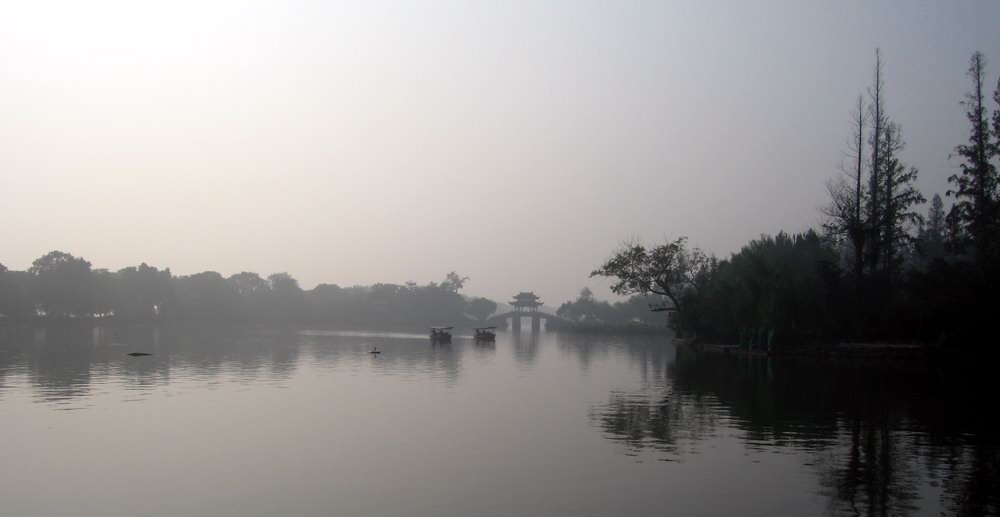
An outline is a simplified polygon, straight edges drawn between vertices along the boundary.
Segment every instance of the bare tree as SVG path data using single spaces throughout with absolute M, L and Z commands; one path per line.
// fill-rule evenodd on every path
M 849 165 L 843 162 L 840 167 L 843 174 L 827 183 L 827 187 L 831 200 L 829 204 L 821 210 L 825 217 L 823 227 L 827 236 L 838 242 L 848 241 L 852 249 L 856 296 L 860 299 L 863 295 L 862 290 L 865 249 L 868 232 L 864 209 L 865 205 L 866 193 L 863 177 L 865 172 L 865 131 L 868 121 L 864 99 L 859 95 L 857 106 L 852 122 L 852 134 L 848 144 Z
M 876 49 L 876 56 L 873 84 L 869 89 L 869 95 L 871 99 L 869 106 L 869 120 L 871 127 L 869 139 L 871 154 L 868 166 L 869 172 L 869 177 L 866 208 L 868 222 L 868 262 L 872 272 L 877 271 L 882 254 L 881 231 L 882 212 L 884 201 L 882 196 L 883 180 L 883 175 L 885 167 L 884 148 L 884 135 L 888 120 L 885 108 L 884 93 L 884 82 L 882 76 L 882 65 L 880 49 Z

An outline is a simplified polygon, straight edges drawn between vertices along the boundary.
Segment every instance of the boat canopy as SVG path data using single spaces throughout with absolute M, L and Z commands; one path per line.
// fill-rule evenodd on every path
M 445 327 L 439 326 L 433 326 L 429 328 L 432 330 L 439 330 L 437 331 L 446 330 L 451 330 L 455 327 L 451 326 L 447 326 Z

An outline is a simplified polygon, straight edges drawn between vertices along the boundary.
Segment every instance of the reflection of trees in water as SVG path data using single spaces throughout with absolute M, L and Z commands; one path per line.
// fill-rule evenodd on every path
M 942 482 L 944 489 L 944 498 L 950 502 L 955 514 L 964 515 L 1000 515 L 1000 458 L 1000 448 L 995 440 L 993 443 L 976 443 L 963 448 L 947 447 L 946 451 L 949 455 L 946 459 L 946 466 Z
M 601 427 L 609 439 L 625 445 L 628 455 L 637 455 L 643 449 L 648 448 L 667 453 L 671 456 L 679 456 L 690 451 L 690 446 L 712 434 L 718 426 L 715 414 L 706 408 L 707 401 L 688 396 L 673 394 L 658 397 L 651 397 L 643 393 L 631 393 L 612 391 L 607 404 L 591 408 L 590 419 Z
M 81 325 L 67 325 L 44 328 L 17 327 L 5 330 L 0 336 L 0 376 L 9 371 L 23 372 L 35 396 L 44 401 L 63 401 L 86 397 L 99 386 L 110 384 L 121 385 L 124 390 L 144 391 L 166 384 L 173 378 L 216 378 L 230 375 L 240 380 L 285 379 L 294 372 L 298 357 L 297 336 L 293 331 L 262 333 L 225 327 L 93 327 Z M 136 351 L 154 354 L 146 357 L 130 357 L 125 354 Z
M 93 357 L 94 335 L 90 328 L 58 327 L 47 329 L 38 329 L 23 327 L 15 327 L 8 330 L 3 336 L 2 348 L 4 352 L 0 359 L 6 361 L 0 370 L 16 370 L 23 373 L 27 380 L 34 388 L 34 395 L 42 401 L 62 401 L 84 396 L 90 392 L 92 375 L 96 362 Z
M 606 358 L 615 347 L 608 336 L 597 335 L 593 334 L 559 333 L 556 338 L 558 348 L 565 355 L 576 359 L 581 369 L 585 371 L 590 369 L 595 360 Z
M 718 354 L 695 354 L 680 352 L 666 370 L 668 379 L 633 393 L 612 391 L 607 404 L 592 408 L 590 418 L 613 441 L 626 444 L 629 455 L 646 448 L 666 453 L 667 459 L 696 450 L 700 442 L 715 435 L 722 425 L 740 430 L 747 449 L 770 450 L 783 446 L 806 456 L 818 475 L 818 491 L 829 498 L 829 510 L 834 513 L 889 515 L 910 513 L 936 502 L 949 514 L 1000 514 L 1000 456 L 997 431 L 989 427 L 984 416 L 992 410 L 987 372 L 970 372 L 968 364 L 956 369 L 920 363 L 902 364 L 796 359 L 783 360 Z M 652 357 L 639 346 L 631 353 L 642 365 Z M 935 487 L 940 487 L 939 501 L 921 499 L 938 497 Z
M 911 453 L 918 445 L 912 437 L 892 430 L 898 423 L 891 423 L 889 415 L 882 414 L 869 419 L 863 419 L 856 416 L 838 434 L 835 443 L 830 445 L 831 462 L 819 469 L 821 492 L 828 496 L 831 512 L 875 515 L 896 515 L 910 513 L 919 509 L 919 492 L 918 488 L 921 478 L 917 457 Z
M 638 369 L 642 383 L 661 382 L 665 379 L 666 366 L 670 361 L 670 353 L 673 349 L 664 345 L 670 338 L 660 335 L 645 336 L 641 335 L 624 337 L 610 334 L 558 333 L 556 337 L 558 347 L 564 355 L 575 358 L 582 370 L 589 370 L 595 362 L 599 363 L 605 360 L 613 353 L 622 353 L 628 356 L 631 363 Z
M 166 346 L 162 347 L 175 368 L 182 367 L 187 375 L 212 378 L 222 373 L 230 374 L 246 382 L 261 380 L 285 380 L 293 374 L 297 366 L 299 357 L 299 338 L 295 329 L 282 327 L 265 327 L 261 328 L 216 326 L 212 327 L 170 328 L 170 338 Z
M 939 476 L 956 480 L 954 492 L 970 494 L 988 501 L 997 512 L 995 487 L 985 492 L 974 486 L 984 475 L 992 480 L 992 487 L 1000 486 L 996 471 L 969 475 L 969 464 L 963 462 L 931 469 L 925 459 L 940 457 L 960 436 L 995 437 L 997 432 L 982 425 L 984 411 L 991 406 L 984 398 L 992 390 L 981 382 L 967 380 L 985 377 L 985 372 L 971 372 L 968 365 L 937 366 L 933 364 L 792 359 L 780 360 L 752 357 L 705 356 L 701 365 L 692 365 L 693 373 L 704 367 L 715 372 L 717 385 L 705 388 L 726 394 L 719 397 L 744 429 L 752 430 L 761 438 L 770 437 L 773 444 L 792 443 L 815 456 L 819 469 L 821 490 L 830 498 L 831 510 L 881 515 L 907 513 L 917 510 L 922 503 L 921 487 L 937 485 Z M 962 513 L 963 501 L 950 495 L 946 483 L 940 504 L 951 513 Z M 984 452 L 996 459 L 995 439 L 990 449 L 963 447 L 962 454 L 974 456 Z M 689 363 L 678 361 L 679 370 Z
M 671 348 L 663 346 L 663 337 L 632 338 L 626 341 L 610 336 L 574 336 L 559 344 L 576 352 L 585 368 L 595 359 L 607 355 L 610 350 L 619 349 L 628 355 L 631 363 L 638 373 L 643 388 L 632 392 L 616 390 L 611 392 L 608 402 L 591 408 L 590 419 L 603 430 L 610 440 L 624 444 L 629 455 L 638 455 L 641 450 L 650 449 L 666 453 L 672 459 L 692 450 L 692 446 L 713 434 L 718 427 L 716 412 L 711 409 L 715 404 L 715 397 L 688 393 L 679 393 L 670 386 L 667 374 Z

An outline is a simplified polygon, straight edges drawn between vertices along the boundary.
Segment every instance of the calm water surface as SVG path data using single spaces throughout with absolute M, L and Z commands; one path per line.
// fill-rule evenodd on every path
M 352 332 L 272 328 L 136 328 L 0 329 L 0 501 L 5 515 L 649 515 L 996 514 L 1000 508 L 1000 457 L 997 431 L 989 424 L 995 407 L 995 383 L 965 367 L 798 359 L 789 361 L 684 353 L 663 337 L 499 333 L 496 344 L 480 345 L 458 336 L 451 345 L 432 345 L 421 332 Z M 147 357 L 127 357 L 133 351 L 154 353 Z

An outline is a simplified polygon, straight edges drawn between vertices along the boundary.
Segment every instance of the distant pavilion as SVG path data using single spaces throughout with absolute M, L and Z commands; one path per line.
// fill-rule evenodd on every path
M 531 317 L 531 328 L 533 332 L 538 332 L 541 328 L 538 307 L 544 304 L 539 299 L 539 297 L 532 292 L 521 292 L 514 296 L 514 300 L 509 304 L 514 307 L 512 322 L 513 330 L 516 334 L 520 332 L 522 315 Z
M 539 297 L 532 292 L 521 292 L 514 296 L 514 300 L 510 303 L 514 308 L 514 312 L 527 312 L 531 313 L 536 312 L 539 306 L 543 305 L 543 302 L 539 301 Z

